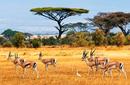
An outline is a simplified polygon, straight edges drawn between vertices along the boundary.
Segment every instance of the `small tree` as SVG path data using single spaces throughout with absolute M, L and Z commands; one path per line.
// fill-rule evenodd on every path
M 35 12 L 36 15 L 40 15 L 56 22 L 57 22 L 58 26 L 55 26 L 55 27 L 58 31 L 59 33 L 57 37 L 57 39 L 60 39 L 62 34 L 68 30 L 68 28 L 64 28 L 65 23 L 64 25 L 63 20 L 71 16 L 79 15 L 84 13 L 88 13 L 88 10 L 84 9 L 72 8 L 56 8 L 48 7 L 44 7 L 42 8 L 35 8 L 31 9 L 31 12 Z
M 111 32 L 107 38 L 109 46 L 110 45 L 116 45 L 115 35 L 117 34 L 112 33 Z
M 67 42 L 71 44 L 69 45 L 76 46 L 82 46 L 80 47 L 85 46 L 87 46 L 91 44 L 91 38 L 89 33 L 85 32 L 78 32 L 76 33 L 67 35 L 66 38 L 67 39 L 69 40 Z
M 92 34 L 92 38 L 95 43 L 95 45 L 104 45 L 108 42 L 105 40 L 107 40 L 105 36 L 105 34 L 102 30 L 98 29 L 95 29 L 97 30 L 93 33 Z
M 119 46 L 123 46 L 126 40 L 126 39 L 123 33 L 120 32 L 116 34 L 114 38 L 115 38 L 116 42 L 116 45 Z
M 15 47 L 19 48 L 20 47 L 25 47 L 24 41 L 25 43 L 25 38 L 23 34 L 24 33 L 17 33 L 13 36 L 12 41 Z
M 13 45 L 11 41 L 7 41 L 5 42 L 4 42 L 2 46 L 5 47 L 13 47 Z
M 125 44 L 128 45 L 130 45 L 130 35 L 127 35 Z
M 32 40 L 31 41 L 32 47 L 35 48 L 41 47 L 41 40 L 39 39 L 34 39 Z

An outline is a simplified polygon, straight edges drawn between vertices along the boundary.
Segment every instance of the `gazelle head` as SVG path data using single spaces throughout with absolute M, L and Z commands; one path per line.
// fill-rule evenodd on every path
M 22 64 L 26 61 L 24 59 L 20 59 L 20 63 Z
M 91 58 L 93 56 L 96 49 L 93 50 L 91 47 L 90 56 Z
M 87 60 L 85 59 L 89 56 L 86 55 L 90 52 L 86 52 L 86 50 L 84 50 L 82 54 L 82 61 Z

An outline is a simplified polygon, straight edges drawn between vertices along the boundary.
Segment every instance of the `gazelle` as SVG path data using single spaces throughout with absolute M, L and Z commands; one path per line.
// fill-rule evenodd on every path
M 19 55 L 15 56 L 14 63 L 16 66 L 17 69 L 17 66 L 21 66 L 23 69 L 23 77 L 24 77 L 26 70 L 26 69 L 30 68 L 34 71 L 32 72 L 36 72 L 37 78 L 39 78 L 39 76 L 37 68 L 37 63 L 33 61 L 25 61 L 25 60 L 20 58 L 20 57 L 17 56 Z
M 126 73 L 124 69 L 124 64 L 120 62 L 111 62 L 107 63 L 102 69 L 103 69 L 103 77 L 104 77 L 106 72 L 109 72 L 112 78 L 112 70 L 116 69 L 117 71 L 118 69 L 119 75 L 120 78 L 122 72 L 127 80 L 127 76 Z
M 39 56 L 39 58 L 38 58 L 44 65 L 45 63 L 45 68 L 46 72 L 48 69 L 48 65 L 53 65 L 55 68 L 56 64 L 56 59 L 54 58 L 42 59 L 42 53 L 40 51 Z
M 109 58 L 105 57 L 94 57 L 94 53 L 96 49 L 92 50 L 91 48 L 90 55 L 90 60 L 95 62 L 96 68 L 96 72 L 98 69 L 99 64 L 101 66 L 105 65 L 109 62 Z
M 96 67 L 95 61 L 92 61 L 91 58 L 90 58 L 87 56 L 89 52 L 86 52 L 84 49 L 82 56 L 82 61 L 86 61 L 85 62 L 91 69 L 93 72 L 93 68 Z

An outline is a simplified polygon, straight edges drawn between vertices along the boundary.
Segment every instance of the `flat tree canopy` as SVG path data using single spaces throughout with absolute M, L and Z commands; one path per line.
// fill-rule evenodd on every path
M 54 27 L 59 31 L 59 36 L 58 34 L 57 39 L 60 39 L 62 34 L 69 29 L 65 28 L 64 27 L 64 23 L 62 21 L 67 18 L 71 16 L 78 15 L 85 13 L 88 13 L 89 11 L 85 9 L 75 8 L 67 8 L 55 7 L 57 8 L 49 7 L 44 7 L 42 8 L 34 8 L 29 11 L 34 12 L 35 12 L 36 15 L 40 15 L 49 19 L 58 22 L 56 23 L 59 25 Z
M 61 12 L 71 12 L 71 15 L 77 14 L 77 13 L 81 14 L 84 13 L 88 13 L 89 11 L 85 9 L 75 8 L 62 8 L 58 7 L 60 8 L 47 7 L 42 7 L 44 8 L 32 8 L 31 11 L 34 12 L 39 13 L 43 13 L 48 12 L 46 13 L 51 12 L 56 12 L 54 13 Z

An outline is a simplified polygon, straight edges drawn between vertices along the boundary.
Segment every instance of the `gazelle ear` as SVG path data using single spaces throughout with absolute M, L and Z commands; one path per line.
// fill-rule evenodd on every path
M 86 52 L 86 56 L 88 53 L 90 52 Z
M 15 52 L 15 57 L 17 57 L 16 53 Z
M 16 55 L 18 58 L 18 53 Z
M 42 56 L 42 52 L 41 53 L 40 51 L 39 56 Z
M 15 59 L 17 59 L 18 58 L 16 54 L 15 55 Z
M 9 53 L 9 56 L 11 56 L 11 50 Z
M 92 53 L 93 54 L 94 53 L 96 49 L 94 49 Z
M 89 52 L 86 52 L 86 57 L 89 57 L 87 56 Z
M 92 47 L 90 53 L 91 55 L 92 52 Z

